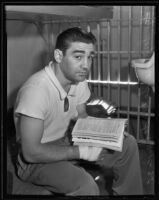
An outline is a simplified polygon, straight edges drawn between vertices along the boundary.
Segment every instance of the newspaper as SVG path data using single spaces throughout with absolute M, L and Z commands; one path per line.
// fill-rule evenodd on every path
M 72 132 L 72 140 L 74 143 L 74 145 L 79 145 L 98 146 L 118 151 L 122 151 L 123 140 L 124 134 L 123 135 L 126 123 L 127 125 L 127 119 L 123 118 L 103 118 L 89 117 L 85 118 L 78 119 L 76 123 Z

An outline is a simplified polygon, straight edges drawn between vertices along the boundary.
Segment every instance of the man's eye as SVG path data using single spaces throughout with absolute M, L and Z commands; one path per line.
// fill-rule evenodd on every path
M 80 56 L 75 56 L 76 59 L 81 60 L 82 57 Z

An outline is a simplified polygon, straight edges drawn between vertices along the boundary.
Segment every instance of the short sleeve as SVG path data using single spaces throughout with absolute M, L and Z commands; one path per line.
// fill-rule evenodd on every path
M 32 117 L 40 119 L 44 119 L 45 115 L 47 111 L 47 106 L 48 102 L 46 93 L 44 89 L 45 88 L 42 88 L 34 86 L 26 86 L 21 89 L 18 94 L 15 105 L 15 114 L 21 113 L 22 114 Z

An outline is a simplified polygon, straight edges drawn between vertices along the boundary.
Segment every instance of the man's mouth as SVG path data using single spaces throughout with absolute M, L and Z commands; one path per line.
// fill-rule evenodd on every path
M 89 74 L 86 72 L 80 72 L 79 75 L 82 76 L 87 76 Z

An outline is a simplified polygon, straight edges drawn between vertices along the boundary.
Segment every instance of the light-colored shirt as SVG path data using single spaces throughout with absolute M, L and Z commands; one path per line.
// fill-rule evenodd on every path
M 70 120 L 76 118 L 78 115 L 76 106 L 86 102 L 90 96 L 90 91 L 87 84 L 86 80 L 75 85 L 71 85 L 68 95 L 56 77 L 54 73 L 54 69 L 52 61 L 48 65 L 42 70 L 36 73 L 29 78 L 23 85 L 19 91 L 17 97 L 15 104 L 14 114 L 14 118 L 16 130 L 16 137 L 18 141 L 20 139 L 20 135 L 18 131 L 18 126 L 19 114 L 23 114 L 27 116 L 44 120 L 44 130 L 42 138 L 40 143 L 44 143 L 56 140 L 64 137 L 66 131 L 70 122 Z M 67 112 L 64 112 L 64 100 L 67 95 L 69 102 L 69 108 Z

